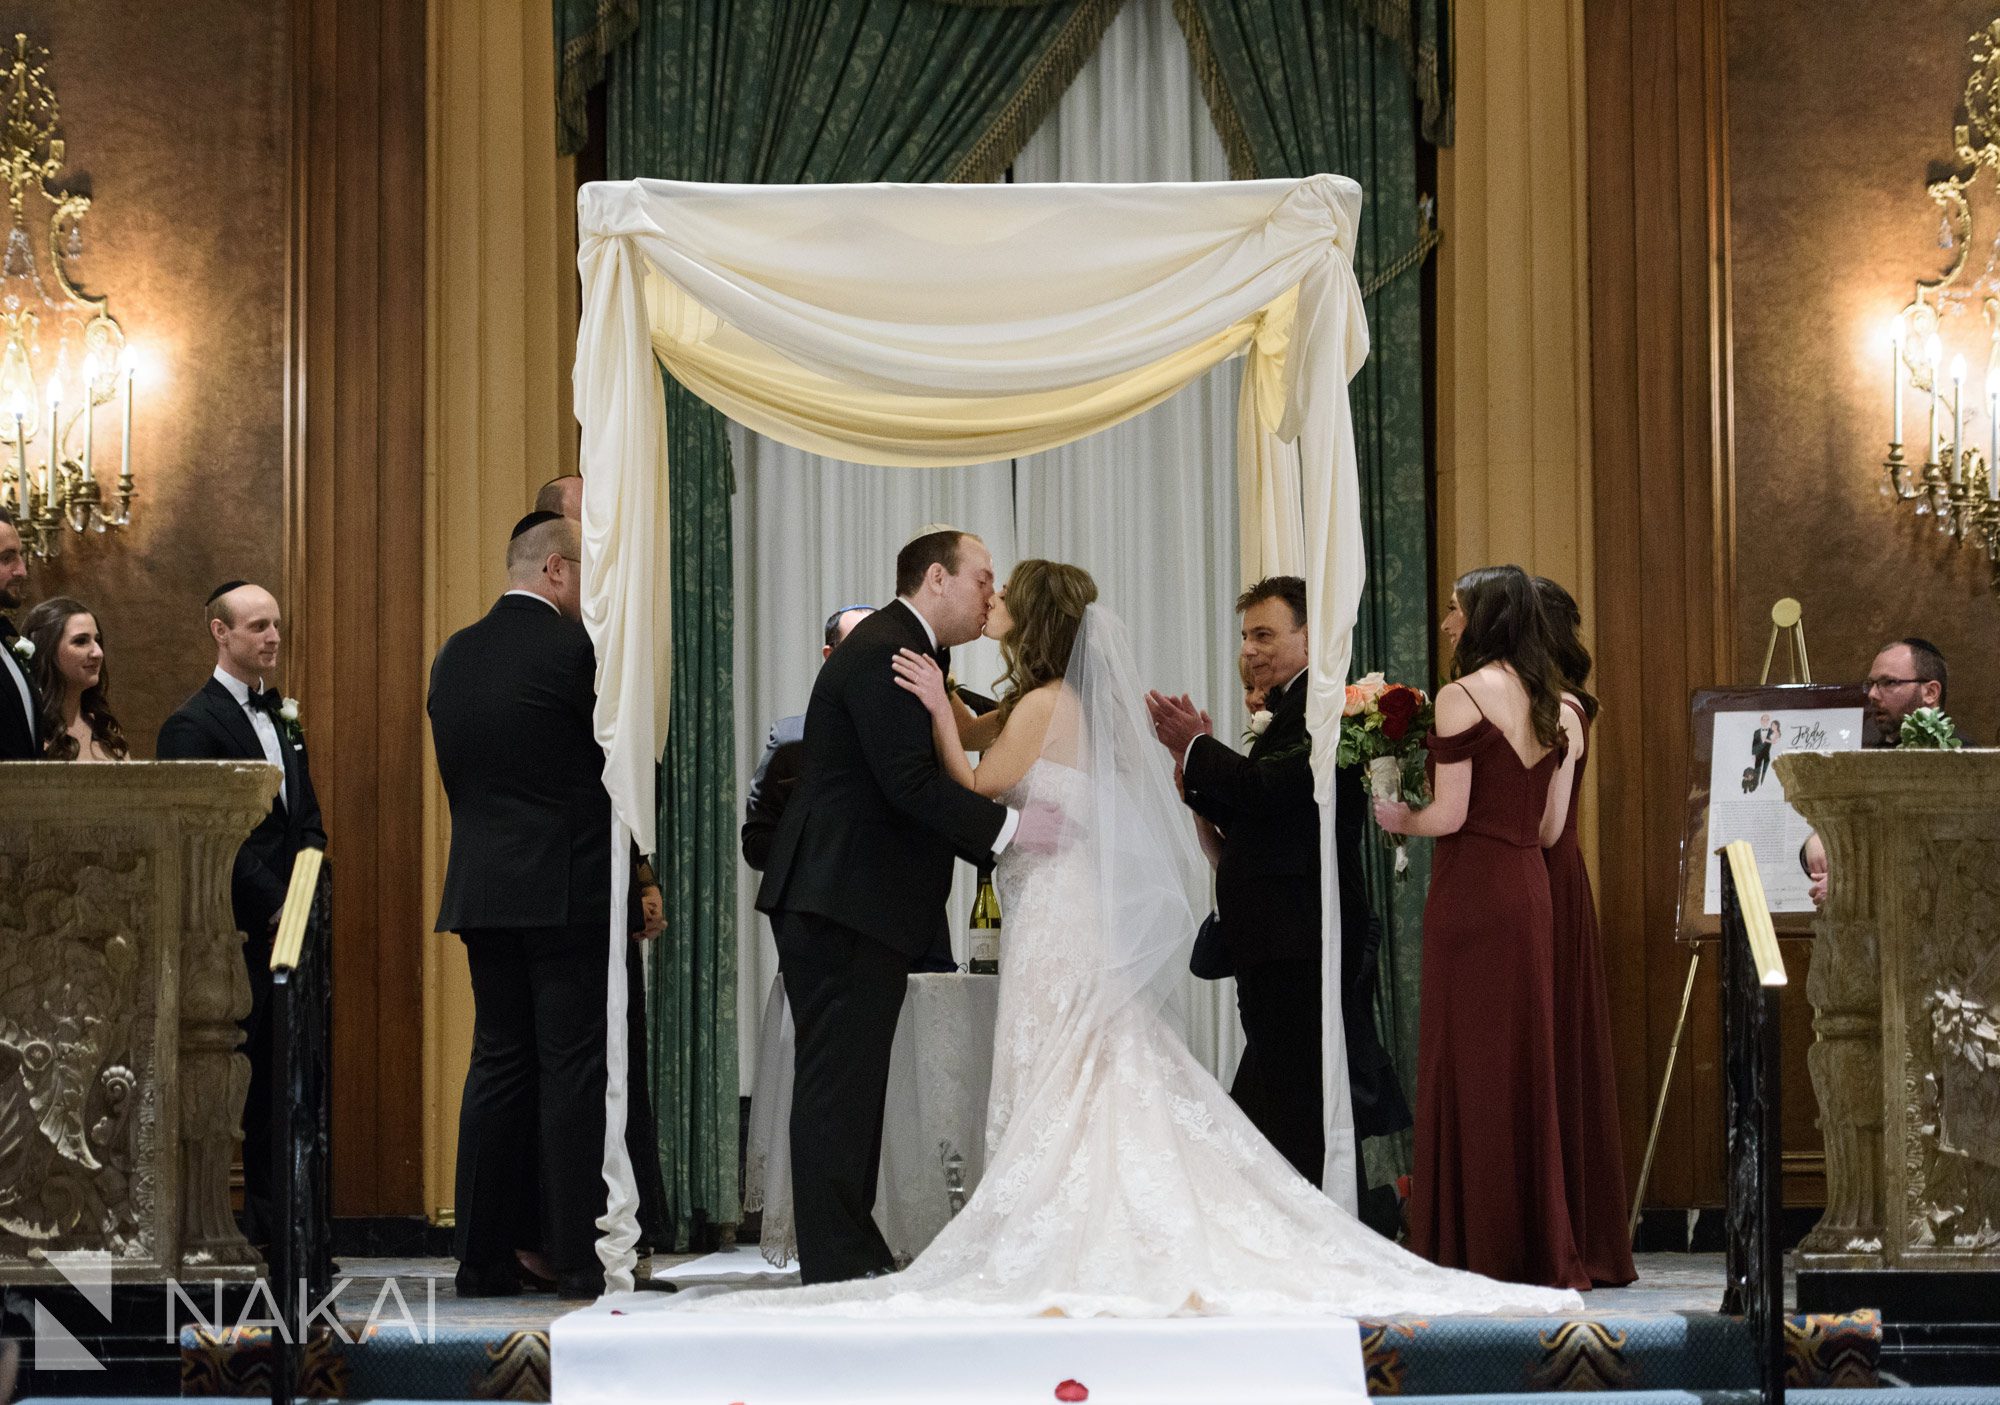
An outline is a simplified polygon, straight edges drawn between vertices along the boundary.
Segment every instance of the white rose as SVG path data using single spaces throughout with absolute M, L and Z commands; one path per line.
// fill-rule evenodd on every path
M 296 699 L 289 697 L 284 697 L 279 710 L 279 716 L 284 722 L 296 724 L 299 719 L 299 705 Z
M 25 636 L 17 636 L 12 642 L 11 647 L 13 651 L 24 664 L 31 661 L 36 651 L 33 641 Z
M 1249 733 L 1253 736 L 1262 736 L 1272 722 L 1272 712 L 1260 709 L 1251 715 L 1248 725 Z

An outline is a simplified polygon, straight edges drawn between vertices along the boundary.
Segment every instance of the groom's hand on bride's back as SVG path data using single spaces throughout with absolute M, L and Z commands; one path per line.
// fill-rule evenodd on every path
M 1058 806 L 1045 802 L 1032 802 L 1022 809 L 1018 826 L 1011 844 L 1025 852 L 1044 855 L 1056 852 L 1062 847 L 1066 835 L 1067 823 L 1063 812 Z

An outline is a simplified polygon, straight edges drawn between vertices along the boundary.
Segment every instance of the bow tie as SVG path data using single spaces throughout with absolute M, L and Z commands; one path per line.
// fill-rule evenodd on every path
M 276 689 L 250 689 L 245 704 L 251 708 L 263 711 L 275 719 L 279 714 L 282 704 L 282 695 Z

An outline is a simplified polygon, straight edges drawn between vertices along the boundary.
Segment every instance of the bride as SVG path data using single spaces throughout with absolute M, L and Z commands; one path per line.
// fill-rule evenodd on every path
M 1064 841 L 1053 854 L 1005 850 L 994 869 L 1007 929 L 986 1137 L 987 1171 L 963 1209 L 903 1272 L 862 1281 L 681 1300 L 687 1311 L 799 1311 L 851 1315 L 988 1315 L 1407 1314 L 1564 1311 L 1581 1306 L 1575 1293 L 1500 1283 L 1419 1260 L 1367 1228 L 1298 1175 L 1195 1059 L 1162 1013 L 1203 906 L 1189 885 L 1204 869 L 1149 724 L 1123 623 L 1098 604 L 1093 578 L 1074 565 L 1023 560 L 995 600 L 986 631 L 999 639 L 1006 672 L 999 711 L 976 721 L 955 706 L 934 660 L 907 651 L 894 663 L 899 682 L 931 711 L 940 762 L 958 783 L 1015 807 L 1056 806 L 1064 817 Z M 967 746 L 984 751 L 977 770 L 966 759 Z

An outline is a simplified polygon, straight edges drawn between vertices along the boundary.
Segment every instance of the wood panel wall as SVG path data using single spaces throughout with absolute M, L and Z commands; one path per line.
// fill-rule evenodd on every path
M 1605 0 L 1585 6 L 1590 234 L 1592 448 L 1599 692 L 1608 703 L 1596 730 L 1594 763 L 1599 791 L 1599 891 L 1628 1164 L 1634 1176 L 1686 974 L 1687 956 L 1672 940 L 1687 761 L 1687 705 L 1691 690 L 1728 677 L 1733 654 L 1728 611 L 1731 540 L 1728 434 L 1728 305 L 1721 0 Z M 1721 1187 L 1719 1044 L 1712 973 L 1701 989 L 1665 1125 L 1648 1203 L 1684 1206 L 1719 1202 Z
M 398 0 L 293 0 L 292 256 L 289 303 L 288 496 L 295 671 L 314 713 L 314 776 L 326 818 L 334 877 L 333 1186 L 336 1215 L 416 1214 L 422 1211 L 422 961 L 431 921 L 422 906 L 424 752 L 425 4 Z

